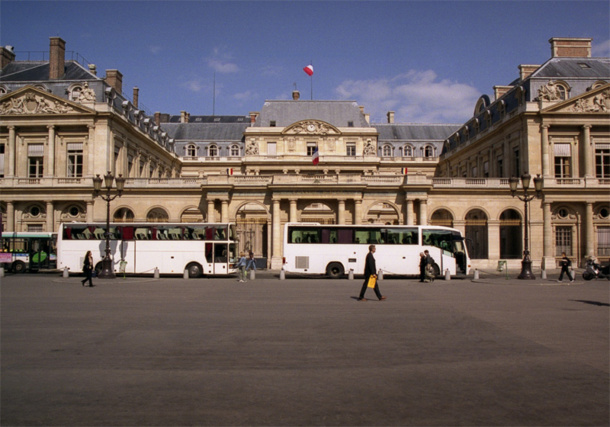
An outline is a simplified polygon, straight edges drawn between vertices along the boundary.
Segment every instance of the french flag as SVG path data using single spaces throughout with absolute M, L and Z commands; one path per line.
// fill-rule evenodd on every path
M 401 173 L 405 175 L 409 174 L 408 173 L 408 168 L 406 167 L 402 168 L 401 169 Z
M 307 75 L 312 76 L 314 72 L 313 66 L 311 65 L 309 65 L 305 67 L 304 66 L 303 70 Z
M 319 156 L 318 147 L 316 146 L 312 155 L 312 161 L 314 165 L 318 165 L 319 161 Z

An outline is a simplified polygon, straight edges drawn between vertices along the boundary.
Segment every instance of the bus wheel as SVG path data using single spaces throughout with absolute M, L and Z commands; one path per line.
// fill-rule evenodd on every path
M 435 263 L 432 265 L 434 272 L 434 277 L 439 277 L 440 275 L 440 270 L 439 266 Z
M 202 266 L 197 263 L 192 263 L 186 266 L 186 268 L 188 272 L 189 278 L 197 278 L 201 276 L 203 271 Z
M 326 272 L 327 276 L 328 276 L 333 279 L 337 279 L 343 276 L 344 274 L 344 268 L 342 264 L 341 263 L 333 262 L 335 263 L 330 263 L 327 267 Z
M 15 261 L 12 265 L 12 271 L 17 274 L 24 273 L 26 270 L 26 266 L 24 262 L 20 261 Z

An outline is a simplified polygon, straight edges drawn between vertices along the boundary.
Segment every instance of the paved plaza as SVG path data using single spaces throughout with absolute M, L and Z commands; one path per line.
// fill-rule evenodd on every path
M 379 303 L 370 289 L 367 302 L 356 302 L 362 280 L 289 277 L 281 281 L 274 272 L 260 272 L 255 281 L 240 284 L 233 278 L 205 278 L 199 279 L 132 277 L 94 281 L 96 288 L 81 288 L 79 277 L 64 278 L 57 274 L 6 276 L 1 279 L 1 426 L 224 426 L 351 425 L 450 426 L 609 426 L 609 285 L 606 280 L 557 284 L 555 275 L 546 280 L 522 281 L 497 275 L 482 275 L 481 280 L 438 280 L 430 284 L 411 279 L 384 279 L 379 287 L 388 300 Z

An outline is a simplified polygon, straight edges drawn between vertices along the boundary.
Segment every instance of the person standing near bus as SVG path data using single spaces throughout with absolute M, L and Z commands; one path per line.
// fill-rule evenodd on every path
M 369 245 L 369 252 L 366 257 L 365 263 L 364 276 L 364 281 L 361 289 L 360 294 L 357 300 L 360 301 L 367 301 L 364 297 L 366 291 L 368 286 L 368 282 L 371 276 L 376 274 L 376 261 L 373 254 L 375 253 L 376 249 L 375 245 Z M 379 300 L 381 301 L 386 299 L 386 297 L 381 295 L 378 284 L 378 281 L 375 281 L 374 291 Z
M 238 281 L 241 282 L 245 282 L 246 280 L 246 269 L 247 261 L 244 252 L 241 252 L 239 261 L 236 263 L 235 267 L 239 269 L 239 273 L 238 274 L 239 278 Z
M 84 261 L 83 266 L 83 271 L 85 274 L 85 279 L 81 281 L 82 286 L 84 286 L 87 281 L 89 282 L 89 287 L 93 287 L 92 278 L 93 262 L 92 255 L 91 251 L 87 251 Z
M 247 261 L 246 271 L 252 270 L 256 270 L 256 262 L 254 258 L 254 253 L 251 251 L 249 251 L 249 257 Z
M 420 252 L 420 261 L 419 265 L 420 273 L 420 282 L 424 282 L 426 279 L 426 274 L 427 258 L 424 252 Z

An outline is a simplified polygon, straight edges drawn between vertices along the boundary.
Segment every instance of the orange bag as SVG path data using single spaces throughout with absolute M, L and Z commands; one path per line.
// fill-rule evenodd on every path
M 376 283 L 377 277 L 376 275 L 371 275 L 369 278 L 367 285 L 370 288 L 374 288 Z

